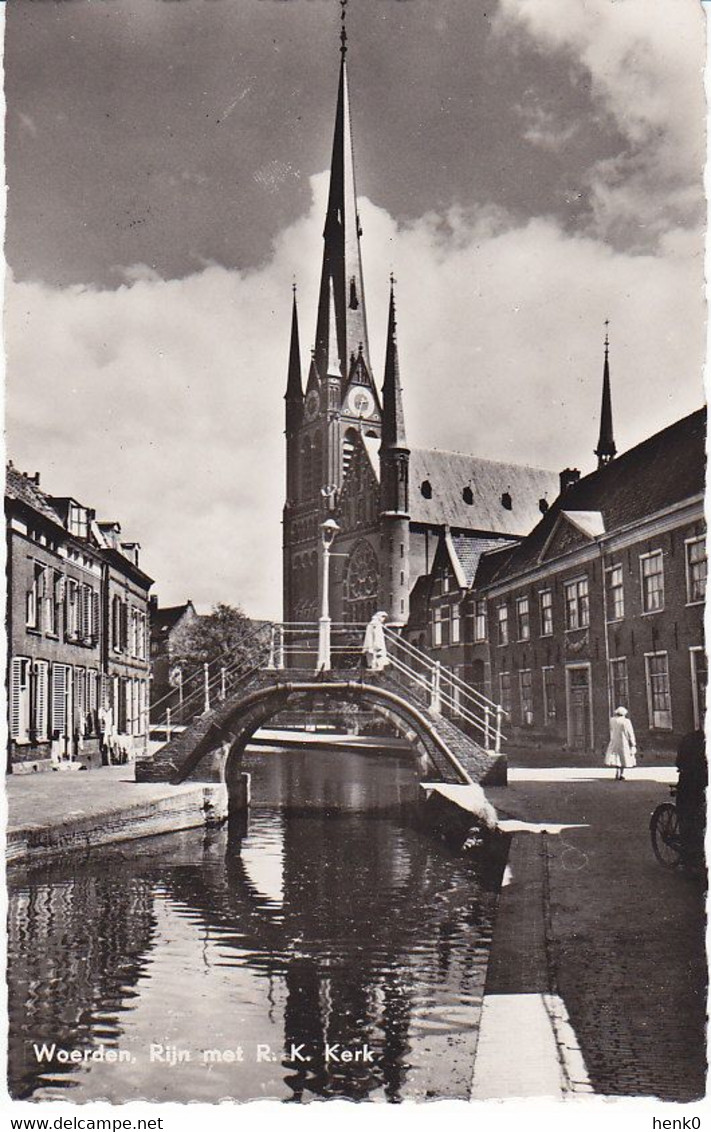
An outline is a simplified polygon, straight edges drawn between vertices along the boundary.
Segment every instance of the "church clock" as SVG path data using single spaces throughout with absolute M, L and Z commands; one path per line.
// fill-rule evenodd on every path
M 365 417 L 370 417 L 375 407 L 374 399 L 371 393 L 367 388 L 357 387 L 351 389 L 347 395 L 346 402 L 348 409 L 354 416 Z

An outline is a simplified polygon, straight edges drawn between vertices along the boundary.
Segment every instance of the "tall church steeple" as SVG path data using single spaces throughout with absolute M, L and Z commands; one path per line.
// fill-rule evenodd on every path
M 611 395 L 609 361 L 609 336 L 607 330 L 610 321 L 606 319 L 606 329 L 604 349 L 603 385 L 602 396 L 600 430 L 597 448 L 594 450 L 598 458 L 598 470 L 614 459 L 617 451 L 613 434 L 613 429 Z
M 363 344 L 363 357 L 370 372 L 370 365 L 360 245 L 361 228 L 358 216 L 346 61 L 347 40 L 344 23 L 341 32 L 341 63 L 331 163 L 329 196 L 324 232 L 324 246 L 317 323 L 315 361 L 320 375 L 324 377 L 328 363 L 329 337 L 329 292 L 333 284 L 341 374 L 348 375 L 352 355 L 357 357 L 359 344 Z M 343 5 L 342 20 L 346 14 Z

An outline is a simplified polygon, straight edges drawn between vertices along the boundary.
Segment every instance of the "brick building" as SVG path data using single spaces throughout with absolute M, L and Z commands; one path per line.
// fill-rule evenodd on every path
M 96 523 L 95 512 L 70 497 L 52 497 L 40 489 L 38 476 L 26 476 L 8 465 L 5 495 L 7 546 L 8 703 L 9 715 L 8 771 L 48 769 L 62 761 L 79 761 L 89 766 L 100 763 L 108 741 L 115 757 L 131 757 L 146 744 L 148 687 L 147 605 L 151 579 L 138 567 L 138 544 L 122 542 L 119 524 Z
M 706 413 L 701 409 L 651 437 L 619 457 L 601 458 L 598 470 L 581 479 L 573 470 L 561 474 L 561 493 L 531 533 L 515 545 L 483 552 L 456 615 L 457 630 L 444 588 L 460 597 L 464 588 L 452 589 L 457 572 L 444 535 L 437 558 L 442 578 L 433 575 L 429 615 L 429 645 L 442 659 L 453 660 L 463 675 L 511 713 L 505 730 L 517 741 L 551 741 L 555 746 L 599 753 L 607 738 L 610 712 L 619 705 L 628 707 L 642 749 L 667 749 L 675 745 L 679 736 L 703 723 L 707 677 L 703 630 L 706 572 L 704 493 Z M 453 635 L 461 638 L 456 658 L 451 656 Z M 441 610 L 449 605 L 448 626 Z
M 176 646 L 185 630 L 197 619 L 198 615 L 191 600 L 177 606 L 158 607 L 157 598 L 152 597 L 150 603 L 150 651 L 151 673 L 151 719 L 156 722 L 164 720 L 167 707 L 171 709 L 175 721 L 180 722 L 182 699 L 182 675 L 174 662 Z

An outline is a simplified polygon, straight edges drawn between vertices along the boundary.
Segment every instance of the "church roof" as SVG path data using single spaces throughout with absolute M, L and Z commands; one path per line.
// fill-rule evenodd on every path
M 409 462 L 409 513 L 413 523 L 471 531 L 481 531 L 511 537 L 520 537 L 531 531 L 541 517 L 540 501 L 547 496 L 550 501 L 558 495 L 559 479 L 558 474 L 542 469 L 493 461 L 474 456 L 434 449 L 412 449 Z M 375 437 L 360 436 L 376 477 L 380 477 L 379 456 L 380 441 Z
M 490 532 L 512 536 L 525 535 L 535 526 L 541 515 L 539 504 L 544 497 L 555 498 L 560 482 L 556 473 L 542 469 L 493 461 L 470 455 L 433 449 L 413 449 L 410 456 L 409 499 L 411 521 L 416 523 Z
M 595 516 L 595 523 L 589 526 L 587 533 L 591 539 L 595 537 L 594 531 L 611 533 L 644 520 L 668 508 L 703 494 L 705 479 L 706 409 L 702 408 L 669 426 L 572 485 L 558 498 L 536 527 L 509 555 L 504 557 L 492 581 L 499 581 L 537 566 L 556 526 L 563 516 L 579 520 L 574 524 L 582 531 L 581 515 Z

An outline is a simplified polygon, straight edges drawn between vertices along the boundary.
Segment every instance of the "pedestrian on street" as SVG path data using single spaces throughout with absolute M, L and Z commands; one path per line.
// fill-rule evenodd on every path
M 615 710 L 610 720 L 610 737 L 604 760 L 605 766 L 614 767 L 616 771 L 615 780 L 619 781 L 624 780 L 624 773 L 625 769 L 636 766 L 636 741 L 633 727 L 626 708 L 621 706 Z
M 366 669 L 373 671 L 382 671 L 388 663 L 384 631 L 384 626 L 387 619 L 387 612 L 379 611 L 374 614 L 366 627 L 362 650 Z

